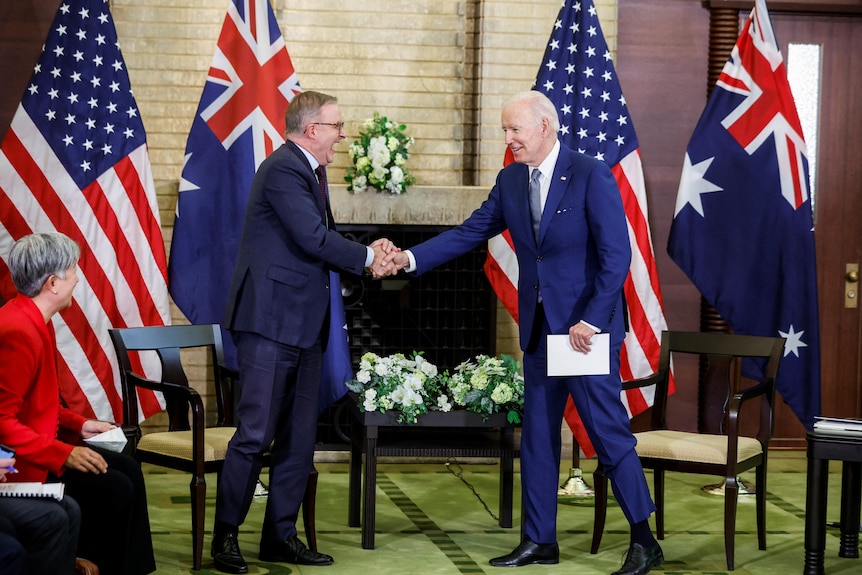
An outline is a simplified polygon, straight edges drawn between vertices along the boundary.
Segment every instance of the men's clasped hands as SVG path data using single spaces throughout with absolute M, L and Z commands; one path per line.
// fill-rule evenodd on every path
M 409 259 L 405 253 L 399 248 L 394 245 L 392 241 L 386 238 L 380 238 L 369 245 L 374 251 L 374 258 L 368 269 L 369 269 L 375 279 L 379 279 L 393 275 L 408 265 Z

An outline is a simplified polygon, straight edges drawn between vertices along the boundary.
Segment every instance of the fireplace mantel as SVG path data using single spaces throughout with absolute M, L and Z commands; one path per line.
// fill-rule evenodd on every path
M 464 221 L 487 197 L 489 189 L 485 187 L 454 187 L 414 186 L 408 189 L 405 194 L 395 195 L 373 192 L 354 194 L 347 191 L 346 185 L 330 184 L 331 203 L 334 219 L 337 224 L 404 225 L 457 225 Z

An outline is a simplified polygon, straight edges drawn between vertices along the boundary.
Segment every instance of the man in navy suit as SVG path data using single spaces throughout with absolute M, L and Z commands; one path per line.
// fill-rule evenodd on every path
M 230 330 L 237 347 L 241 393 L 236 410 L 238 429 L 230 442 L 218 484 L 212 551 L 216 568 L 229 573 L 248 572 L 237 541 L 238 526 L 246 519 L 265 452 L 270 451 L 270 483 L 259 553 L 260 560 L 307 565 L 329 565 L 333 557 L 309 550 L 297 536 L 296 520 L 313 462 L 323 350 L 328 334 L 329 289 L 330 268 L 358 275 L 369 267 L 377 278 L 387 274 L 381 262 L 393 245 L 383 238 L 367 246 L 346 239 L 335 230 L 327 198 L 324 167 L 334 159 L 334 145 L 345 138 L 341 113 L 335 97 L 310 91 L 298 94 L 285 111 L 286 142 L 261 164 L 252 183 L 238 257 L 227 302 L 224 326 Z
M 518 296 L 520 341 L 524 356 L 525 394 L 521 449 L 521 469 L 524 516 L 524 539 L 512 553 L 490 560 L 491 566 L 515 566 L 559 563 L 559 552 L 556 534 L 557 490 L 560 470 L 561 426 L 567 397 L 570 393 L 623 511 L 632 526 L 631 544 L 624 565 L 613 575 L 641 575 L 663 562 L 663 554 L 647 523 L 655 508 L 637 455 L 628 417 L 620 399 L 620 349 L 626 330 L 622 288 L 629 269 L 631 252 L 620 193 L 609 168 L 604 163 L 561 146 L 557 138 L 560 123 L 552 102 L 538 91 L 517 94 L 502 111 L 502 128 L 515 161 L 500 172 L 487 200 L 462 224 L 404 252 L 394 251 L 387 257 L 399 268 L 419 275 L 475 247 L 509 228 L 519 265 Z M 547 372 L 547 334 L 568 334 L 573 349 L 586 353 L 596 332 L 611 334 L 611 374 L 574 377 L 548 377 Z M 531 209 L 530 186 L 536 188 L 535 208 Z

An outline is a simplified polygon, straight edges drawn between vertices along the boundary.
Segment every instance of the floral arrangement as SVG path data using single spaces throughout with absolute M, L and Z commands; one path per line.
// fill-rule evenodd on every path
M 348 191 L 359 194 L 371 188 L 379 192 L 388 192 L 394 194 L 404 193 L 408 187 L 415 183 L 415 178 L 409 171 L 406 166 L 410 148 L 414 142 L 413 138 L 406 134 L 406 126 L 395 122 L 375 112 L 373 118 L 367 119 L 363 124 L 364 131 L 360 131 L 360 140 L 353 142 L 348 151 L 353 167 L 348 168 L 345 179 L 348 183 Z
M 362 356 L 356 378 L 346 383 L 348 388 L 359 396 L 359 409 L 363 412 L 378 412 L 396 411 L 398 423 L 415 423 L 420 415 L 433 411 L 447 412 L 459 408 L 478 413 L 486 418 L 493 413 L 505 412 L 509 422 L 520 423 L 522 418 L 524 382 L 519 363 L 509 356 L 498 358 L 480 355 L 459 365 L 451 377 L 447 372 L 439 373 L 437 367 L 425 359 L 420 352 L 414 352 L 411 358 L 399 353 L 384 358 L 373 353 L 367 353 Z
M 520 373 L 520 364 L 510 356 L 504 354 L 499 358 L 479 355 L 472 361 L 466 361 L 455 368 L 455 373 L 447 379 L 447 387 L 455 404 L 473 412 L 479 413 L 486 417 L 494 412 L 507 412 L 507 420 L 512 423 L 520 423 L 523 412 L 524 378 Z

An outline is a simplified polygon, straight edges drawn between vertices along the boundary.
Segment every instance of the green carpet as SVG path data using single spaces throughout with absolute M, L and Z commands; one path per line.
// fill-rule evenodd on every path
M 487 565 L 489 558 L 508 553 L 519 541 L 520 501 L 517 471 L 513 529 L 500 529 L 497 524 L 498 466 L 458 462 L 414 464 L 379 464 L 375 550 L 362 550 L 360 529 L 347 527 L 347 464 L 339 463 L 318 463 L 317 525 L 319 550 L 335 557 L 335 564 L 327 567 L 305 567 L 257 562 L 257 555 L 264 501 L 257 499 L 240 533 L 240 543 L 251 574 L 318 573 L 322 575 L 364 574 L 383 575 L 450 575 L 512 572 Z M 738 508 L 735 575 L 791 575 L 802 571 L 803 556 L 806 461 L 802 452 L 774 452 L 770 458 L 767 513 L 767 551 L 757 550 L 754 496 L 741 496 Z M 723 545 L 723 497 L 704 493 L 700 487 L 719 480 L 711 477 L 669 473 L 667 479 L 666 538 L 661 543 L 667 563 L 652 572 L 673 575 L 693 574 L 712 575 L 727 573 Z M 593 508 L 592 498 L 560 498 L 558 521 L 560 565 L 517 568 L 517 575 L 546 574 L 608 574 L 619 568 L 628 544 L 628 529 L 624 517 L 612 500 L 600 553 L 590 556 Z M 159 574 L 192 574 L 188 476 L 148 465 L 144 469 L 148 490 L 150 517 Z M 837 557 L 839 530 L 830 528 L 827 533 L 826 570 L 828 574 L 862 573 L 862 560 Z M 216 573 L 208 553 L 214 505 L 215 475 L 208 476 L 209 493 L 203 569 L 195 573 Z M 831 465 L 828 520 L 837 522 L 840 493 L 840 464 Z M 585 477 L 590 483 L 595 461 L 583 463 Z M 561 481 L 567 477 L 567 470 L 561 470 Z

